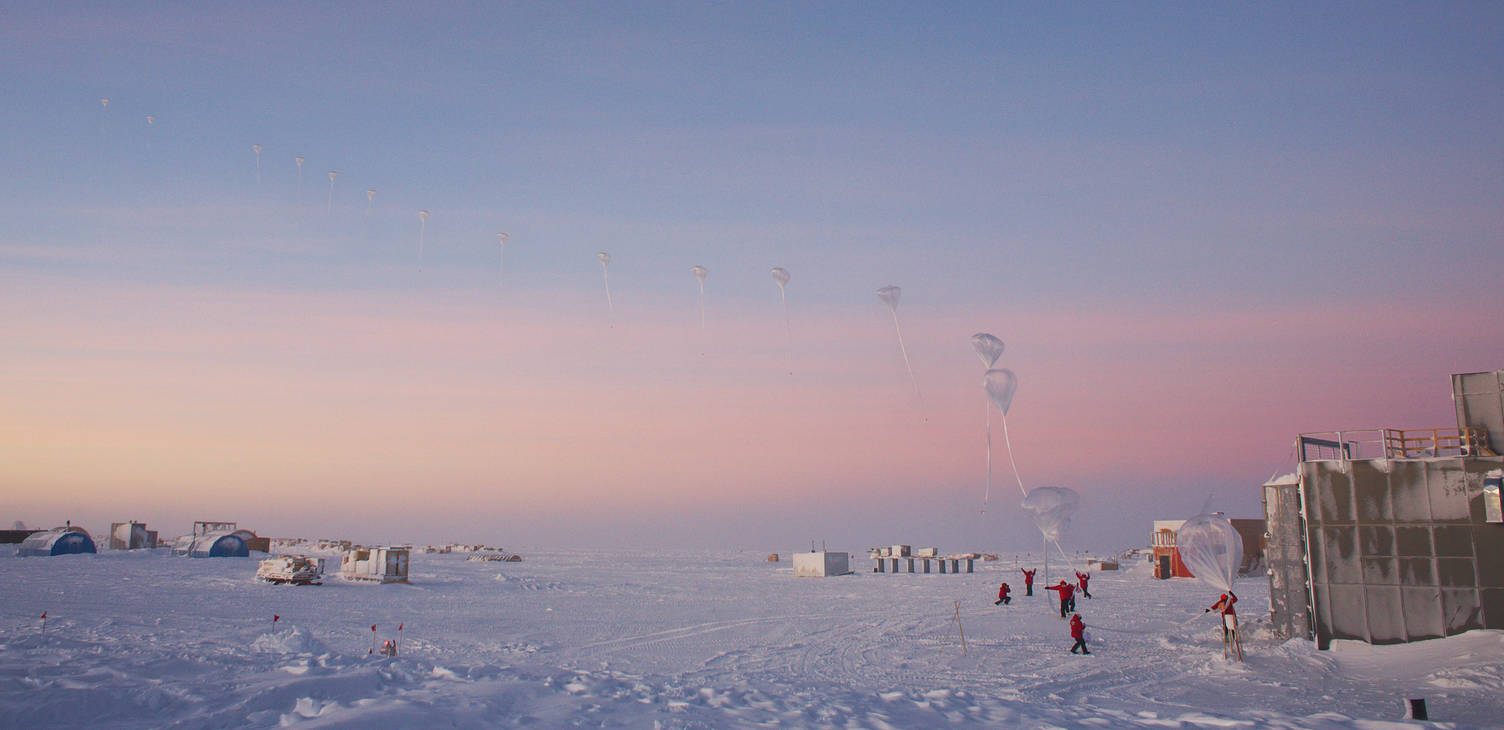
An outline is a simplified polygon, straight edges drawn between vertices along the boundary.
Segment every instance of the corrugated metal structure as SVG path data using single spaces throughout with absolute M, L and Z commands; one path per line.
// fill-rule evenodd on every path
M 1312 637 L 1322 649 L 1336 638 L 1383 644 L 1441 637 L 1479 628 L 1504 629 L 1504 515 L 1498 505 L 1499 483 L 1504 480 L 1504 462 L 1495 447 L 1504 436 L 1504 410 L 1500 396 L 1504 372 L 1453 376 L 1459 427 L 1410 431 L 1387 429 L 1303 435 L 1297 445 L 1301 457 L 1297 482 L 1265 484 L 1265 506 L 1269 529 L 1269 570 L 1273 624 L 1290 635 Z
M 144 523 L 132 521 L 121 523 L 112 523 L 109 540 L 109 549 L 114 550 L 148 549 L 157 547 L 158 539 L 158 531 L 148 530 Z

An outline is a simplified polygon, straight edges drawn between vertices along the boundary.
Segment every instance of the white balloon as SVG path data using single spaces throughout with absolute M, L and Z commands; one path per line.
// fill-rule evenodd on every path
M 1003 368 L 989 370 L 984 374 L 983 385 L 989 399 L 996 408 L 1006 417 L 1018 385 L 1018 380 L 1016 376 L 1011 370 Z
M 696 265 L 691 268 L 693 275 L 702 283 L 704 282 L 708 274 L 708 270 L 703 266 Z
M 597 252 L 597 257 L 603 267 L 611 264 L 612 258 L 610 254 L 606 252 Z
M 775 267 L 770 270 L 771 274 L 780 287 L 784 287 L 790 280 L 790 274 L 787 269 L 780 267 Z
M 1045 486 L 1030 490 L 1022 504 L 1023 509 L 1029 513 L 1035 524 L 1045 538 L 1054 541 L 1058 541 L 1060 534 L 1069 524 L 1071 515 L 1080 508 L 1080 495 L 1069 488 Z
M 891 309 L 896 309 L 902 293 L 901 287 L 890 285 L 878 288 L 877 293 L 881 300 L 885 302 Z
M 1001 340 L 993 335 L 986 333 L 976 333 L 971 338 L 971 342 L 974 349 L 986 368 L 992 368 L 1004 352 L 1005 346 Z
M 1186 566 L 1197 579 L 1220 591 L 1230 591 L 1242 562 L 1242 538 L 1226 517 L 1215 514 L 1200 514 L 1186 521 L 1176 533 L 1176 548 Z

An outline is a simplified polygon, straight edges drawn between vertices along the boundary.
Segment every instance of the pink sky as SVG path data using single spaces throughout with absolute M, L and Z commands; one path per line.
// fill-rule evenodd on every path
M 507 532 L 535 541 L 654 540 L 658 524 L 731 519 L 731 533 L 755 542 L 755 521 L 772 542 L 786 538 L 775 515 L 805 510 L 842 512 L 823 529 L 862 538 L 890 504 L 915 514 L 915 531 L 936 530 L 918 516 L 981 506 L 984 456 L 981 369 L 966 338 L 988 329 L 1009 343 L 1002 362 L 1022 380 L 1008 423 L 1025 484 L 1069 486 L 1104 504 L 1118 504 L 1136 490 L 1161 503 L 1140 506 L 1173 517 L 1193 512 L 1212 489 L 1238 515 L 1257 510 L 1256 484 L 1291 465 L 1289 444 L 1298 431 L 1452 425 L 1447 374 L 1497 366 L 1500 350 L 1452 307 L 1336 306 L 1318 316 L 1292 309 L 1204 311 L 1013 311 L 995 318 L 906 316 L 905 335 L 923 393 L 922 407 L 910 390 L 887 313 L 875 299 L 870 310 L 796 315 L 794 347 L 787 350 L 778 310 L 718 312 L 702 334 L 695 310 L 634 302 L 609 329 L 600 310 L 541 311 L 489 296 L 310 294 L 105 284 L 84 288 L 42 276 L 8 276 L 0 300 L 7 311 L 26 313 L 0 324 L 8 361 L 0 388 L 0 470 L 15 517 L 38 523 L 145 519 L 170 532 L 192 518 L 238 518 L 270 534 L 320 530 L 405 541 Z M 1008 529 L 1017 494 L 994 413 L 994 515 L 960 529 L 982 541 Z M 1134 530 L 1087 510 L 1079 520 L 1104 540 L 1126 539 Z M 406 534 L 402 514 L 422 506 L 421 534 Z

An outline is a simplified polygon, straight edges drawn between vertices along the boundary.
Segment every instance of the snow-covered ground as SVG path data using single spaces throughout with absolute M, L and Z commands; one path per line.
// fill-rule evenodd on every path
M 1052 610 L 1053 594 L 1024 598 L 1013 558 L 978 564 L 975 575 L 873 574 L 864 558 L 854 576 L 794 579 L 789 562 L 763 563 L 763 552 L 632 554 L 600 552 L 529 553 L 525 563 L 467 562 L 464 555 L 413 555 L 411 585 L 272 586 L 254 580 L 257 559 L 178 559 L 160 551 L 22 559 L 0 551 L 0 728 L 78 727 L 637 727 L 654 728 L 807 727 L 1387 727 L 1403 718 L 1402 698 L 1425 697 L 1433 720 L 1460 726 L 1499 727 L 1504 713 L 1504 635 L 1492 631 L 1390 648 L 1343 643 L 1326 653 L 1302 641 L 1277 642 L 1262 626 L 1268 584 L 1255 578 L 1239 583 L 1247 662 L 1224 661 L 1217 622 L 1202 612 L 1216 594 L 1194 581 L 1154 581 L 1141 568 L 1093 577 L 1093 599 L 1077 601 L 1089 627 L 1091 656 L 1071 656 L 1067 624 Z M 400 657 L 368 655 L 373 638 L 395 638 L 402 623 Z M 1011 607 L 993 607 L 998 581 L 1009 580 L 1018 596 Z M 966 652 L 952 623 L 958 600 Z M 41 612 L 48 612 L 47 636 L 39 635 Z

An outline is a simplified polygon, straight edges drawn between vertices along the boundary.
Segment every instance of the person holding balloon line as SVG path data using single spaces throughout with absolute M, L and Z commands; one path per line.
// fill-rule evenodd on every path
M 1225 659 L 1230 653 L 1235 654 L 1238 661 L 1242 661 L 1242 655 L 1240 639 L 1237 633 L 1237 618 L 1234 606 L 1238 599 L 1233 592 L 1230 590 L 1220 596 L 1219 600 L 1203 612 L 1208 613 L 1214 610 L 1219 611 L 1222 617 L 1224 637 L 1224 655 Z
M 1074 592 L 1075 588 L 1062 579 L 1056 586 L 1047 586 L 1045 590 L 1053 590 L 1059 592 L 1060 602 L 1060 618 L 1065 619 L 1074 609 Z

